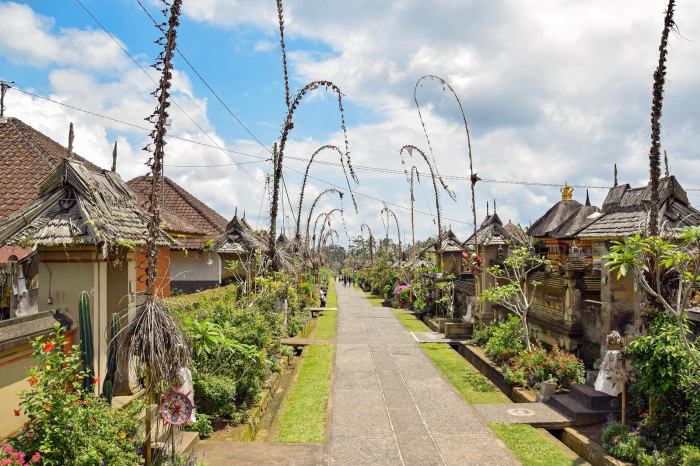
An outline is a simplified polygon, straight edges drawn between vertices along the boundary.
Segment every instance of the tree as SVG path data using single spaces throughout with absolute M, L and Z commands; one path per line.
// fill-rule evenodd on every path
M 500 305 L 520 318 L 525 334 L 527 348 L 529 352 L 532 348 L 529 336 L 529 329 L 527 320 L 528 314 L 533 302 L 534 294 L 539 282 L 529 279 L 530 274 L 543 265 L 551 263 L 552 262 L 535 254 L 533 250 L 524 246 L 513 249 L 507 258 L 503 261 L 502 265 L 494 265 L 486 270 L 495 280 L 495 284 L 483 290 L 480 299 L 481 303 L 486 301 Z
M 688 309 L 696 297 L 693 289 L 700 281 L 700 226 L 691 226 L 677 229 L 677 241 L 670 241 L 656 236 L 644 238 L 639 234 L 614 242 L 607 257 L 610 270 L 617 272 L 618 277 L 624 276 L 631 271 L 638 282 L 650 298 L 650 303 L 656 310 L 664 312 L 676 322 L 679 328 L 685 348 L 694 364 L 700 368 L 700 358 L 689 342 L 685 323 Z

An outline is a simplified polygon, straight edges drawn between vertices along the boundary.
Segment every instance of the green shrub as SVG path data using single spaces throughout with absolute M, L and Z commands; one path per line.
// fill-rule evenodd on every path
M 573 383 L 583 383 L 585 379 L 585 366 L 581 360 L 555 346 L 551 351 L 541 348 L 536 348 L 529 352 L 522 352 L 513 359 L 509 372 L 514 379 L 518 379 L 519 383 L 533 388 L 545 381 L 554 380 L 559 388 L 567 388 Z M 524 380 L 525 384 L 520 379 L 521 375 Z
M 672 452 L 668 459 L 667 463 L 670 465 L 683 466 L 700 466 L 700 448 L 693 445 L 682 445 Z
M 485 346 L 488 342 L 493 336 L 498 327 L 498 323 L 493 323 L 480 328 L 474 329 L 471 342 L 477 346 Z
M 485 352 L 489 358 L 498 364 L 506 363 L 526 348 L 523 327 L 519 318 L 511 315 L 506 322 L 496 325 L 492 335 L 485 346 Z
M 310 319 L 310 313 L 307 311 L 302 311 L 294 315 L 288 320 L 287 329 L 287 333 L 289 336 L 293 336 L 297 335 L 303 331 Z
M 235 400 L 236 392 L 236 386 L 235 381 L 227 377 L 216 375 L 209 375 L 199 374 L 196 370 L 193 374 L 193 384 L 195 392 L 195 403 L 197 408 L 197 412 L 212 416 L 234 418 L 238 410 Z
M 210 437 L 214 430 L 212 425 L 210 416 L 204 413 L 196 412 L 196 421 L 192 424 L 186 426 L 186 431 L 194 431 L 198 432 L 201 439 L 205 439 Z

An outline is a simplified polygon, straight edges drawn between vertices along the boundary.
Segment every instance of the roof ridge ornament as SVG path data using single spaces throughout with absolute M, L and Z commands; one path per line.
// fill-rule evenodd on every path
M 564 185 L 560 190 L 562 196 L 562 200 L 573 200 L 573 194 L 574 188 L 566 182 L 565 183 Z
M 617 187 L 618 185 L 618 175 L 617 164 L 614 164 L 614 185 L 612 186 Z

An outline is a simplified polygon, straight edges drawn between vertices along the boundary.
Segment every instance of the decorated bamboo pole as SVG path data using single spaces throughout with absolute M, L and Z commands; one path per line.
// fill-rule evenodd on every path
M 394 220 L 396 225 L 397 230 L 398 248 L 398 260 L 399 270 L 401 267 L 401 254 L 402 250 L 401 243 L 401 236 L 399 223 L 397 218 L 395 214 L 388 206 L 384 206 L 381 212 L 387 214 L 387 217 L 392 216 Z
M 332 188 L 323 191 L 317 195 L 313 202 L 308 214 L 306 226 L 306 237 L 305 241 L 306 247 L 307 249 L 308 247 L 310 228 L 310 222 L 315 208 L 318 203 L 322 197 L 328 194 L 335 193 L 338 195 L 342 206 L 343 193 L 336 189 Z M 314 225 L 314 235 L 316 228 Z
M 92 327 L 90 300 L 88 293 L 84 291 L 80 293 L 79 302 L 79 320 L 80 342 L 80 348 L 81 352 L 83 369 L 86 374 L 82 384 L 84 390 L 89 391 L 93 389 L 94 365 L 94 351 Z

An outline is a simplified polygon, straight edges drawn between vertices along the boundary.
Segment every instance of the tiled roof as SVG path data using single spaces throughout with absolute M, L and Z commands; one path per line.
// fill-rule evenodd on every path
M 6 217 L 30 204 L 38 196 L 38 187 L 61 162 L 65 157 L 82 162 L 88 169 L 99 172 L 100 168 L 79 156 L 74 154 L 70 155 L 68 149 L 16 118 L 6 118 L 0 125 L 0 219 Z
M 165 230 L 177 239 L 178 243 L 187 249 L 204 249 L 209 241 L 213 241 L 219 238 L 226 230 L 227 223 L 226 219 L 167 177 L 163 177 L 163 189 L 161 215 Z M 127 183 L 136 194 L 141 208 L 146 211 L 151 189 L 151 176 L 141 176 L 131 180 Z

